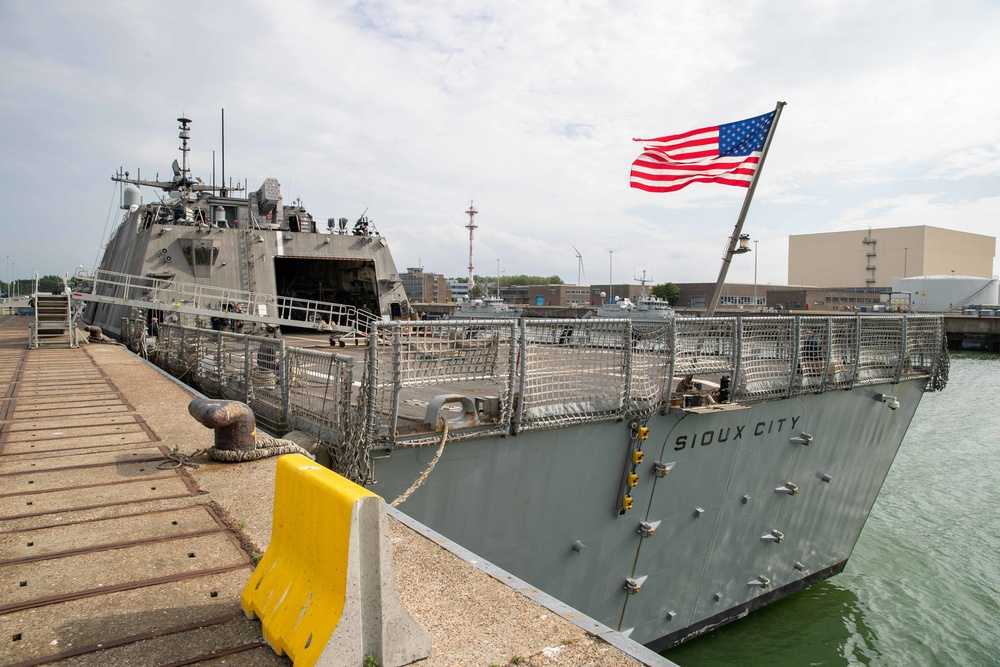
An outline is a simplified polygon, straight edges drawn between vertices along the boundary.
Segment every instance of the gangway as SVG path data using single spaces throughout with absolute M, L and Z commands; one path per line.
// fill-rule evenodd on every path
M 35 348 L 65 344 L 71 348 L 76 348 L 78 344 L 77 330 L 74 324 L 74 313 L 70 295 L 65 289 L 51 293 L 43 293 L 39 291 L 39 280 L 36 272 L 31 300 L 34 319 L 29 325 L 29 347 Z
M 332 344 L 358 343 L 365 339 L 377 317 L 368 311 L 349 305 L 301 299 L 178 281 L 170 277 L 152 277 L 79 267 L 71 280 L 72 297 L 75 301 L 101 303 L 159 312 L 166 316 L 170 314 L 208 317 L 267 325 L 294 327 L 330 332 Z

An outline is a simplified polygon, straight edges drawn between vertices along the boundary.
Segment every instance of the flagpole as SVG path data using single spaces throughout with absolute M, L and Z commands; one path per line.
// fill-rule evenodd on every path
M 765 159 L 782 110 L 786 103 L 780 101 L 776 103 L 775 115 L 764 144 L 761 157 L 748 188 L 742 208 L 726 251 L 714 291 L 706 312 L 707 317 L 713 316 L 718 305 L 731 261 L 735 251 L 758 179 L 763 168 Z

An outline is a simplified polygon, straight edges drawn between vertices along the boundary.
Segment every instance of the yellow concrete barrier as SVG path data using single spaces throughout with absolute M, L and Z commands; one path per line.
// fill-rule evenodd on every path
M 396 593 L 384 500 L 376 495 L 297 453 L 278 458 L 275 484 L 272 534 L 269 546 L 242 593 L 242 606 L 247 615 L 261 618 L 264 637 L 276 652 L 287 654 L 297 667 L 316 665 L 360 666 L 367 654 L 373 655 L 381 667 L 396 667 L 429 656 L 430 638 L 401 604 Z

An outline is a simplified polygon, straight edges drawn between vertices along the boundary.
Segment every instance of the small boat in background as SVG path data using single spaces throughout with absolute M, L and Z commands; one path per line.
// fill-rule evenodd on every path
M 640 296 L 635 303 L 627 298 L 618 298 L 614 301 L 602 304 L 593 315 L 597 317 L 612 318 L 625 318 L 642 321 L 660 321 L 672 319 L 676 316 L 675 312 L 666 300 L 650 295 Z
M 487 296 L 473 299 L 463 299 L 458 302 L 458 306 L 449 319 L 496 319 L 517 318 L 521 316 L 524 308 L 508 306 L 500 297 L 491 297 Z

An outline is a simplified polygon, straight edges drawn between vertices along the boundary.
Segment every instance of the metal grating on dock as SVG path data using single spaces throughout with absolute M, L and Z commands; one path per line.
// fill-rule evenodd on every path
M 8 317 L 0 321 L 0 391 L 7 387 L 0 404 L 0 664 L 22 666 L 48 664 L 213 664 L 226 660 L 251 665 L 287 665 L 261 640 L 259 624 L 244 617 L 238 597 L 252 569 L 251 557 L 185 469 L 160 465 L 176 443 L 162 438 L 98 366 L 90 349 L 26 349 L 27 318 Z

